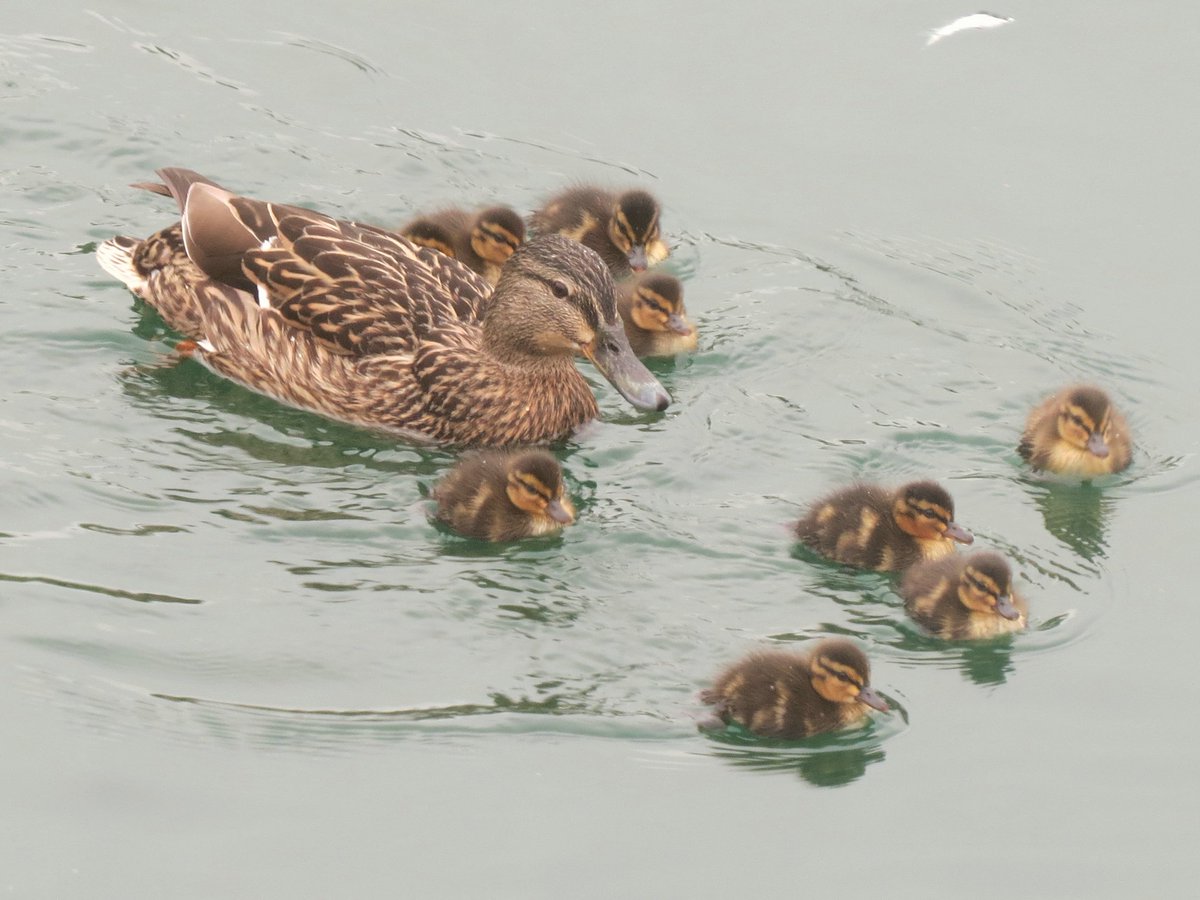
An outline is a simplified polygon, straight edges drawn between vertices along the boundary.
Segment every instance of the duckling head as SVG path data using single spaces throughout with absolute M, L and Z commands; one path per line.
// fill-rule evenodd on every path
M 960 573 L 957 595 L 963 606 L 974 612 L 998 615 L 1007 620 L 1018 620 L 1021 614 L 1012 601 L 1011 570 L 1005 559 L 997 553 L 986 551 L 976 551 L 966 559 Z
M 880 711 L 888 711 L 888 703 L 869 686 L 870 666 L 865 654 L 848 640 L 831 638 L 820 641 L 813 649 L 810 656 L 810 669 L 813 689 L 826 700 L 840 704 L 862 703 Z
M 497 266 L 502 265 L 525 240 L 525 222 L 512 208 L 505 206 L 497 206 L 482 210 L 475 219 L 471 228 L 470 241 L 473 251 L 482 259 Z
M 690 335 L 693 329 L 686 316 L 683 301 L 681 282 L 672 275 L 655 273 L 641 277 L 633 288 L 632 304 L 629 309 L 629 315 L 638 328 L 648 332 L 673 332 L 682 336 Z
M 516 508 L 536 519 L 549 519 L 556 527 L 574 524 L 575 510 L 565 491 L 561 468 L 556 460 L 546 451 L 534 450 L 518 454 L 509 459 L 506 468 L 506 493 L 509 500 Z
M 404 236 L 417 245 L 433 249 L 452 258 L 456 257 L 454 245 L 454 236 L 450 229 L 428 219 L 423 218 L 411 223 L 404 231 Z
M 632 352 L 616 309 L 613 280 L 599 254 L 584 245 L 557 234 L 540 236 L 520 246 L 505 265 L 483 321 L 484 343 L 497 357 L 523 360 L 527 363 L 582 354 L 635 408 L 662 411 L 671 403 L 669 394 Z
M 1112 407 L 1111 400 L 1103 390 L 1093 386 L 1084 385 L 1073 388 L 1065 394 L 1057 414 L 1057 430 L 1060 437 L 1072 446 L 1090 453 L 1099 459 L 1107 458 L 1109 454 L 1108 444 Z
M 933 540 L 946 539 L 968 544 L 973 542 L 973 535 L 954 521 L 954 503 L 948 492 L 935 482 L 923 481 L 906 484 L 898 491 L 893 507 L 893 516 L 899 528 L 919 540 Z
M 642 271 L 666 258 L 670 251 L 661 239 L 659 227 L 660 208 L 656 199 L 646 191 L 632 190 L 619 194 L 608 223 L 608 235 L 613 244 L 627 256 L 631 268 L 636 272 Z

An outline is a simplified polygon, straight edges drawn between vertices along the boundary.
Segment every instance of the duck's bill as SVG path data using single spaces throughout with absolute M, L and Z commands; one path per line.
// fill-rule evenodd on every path
M 547 505 L 545 509 L 546 514 L 555 522 L 562 525 L 571 525 L 575 520 L 573 513 L 559 500 L 551 500 Z
M 592 347 L 585 349 L 585 354 L 598 370 L 630 404 L 641 410 L 664 411 L 671 402 L 670 396 L 658 381 L 633 353 L 620 323 L 613 325 L 605 325 Z
M 1109 454 L 1109 448 L 1101 435 L 1094 431 L 1089 437 L 1086 444 L 1086 448 L 1090 453 L 1099 458 L 1106 458 Z
M 944 536 L 962 544 L 971 544 L 974 540 L 973 534 L 955 522 L 951 521 L 944 532 Z
M 882 712 L 888 712 L 890 707 L 883 697 L 872 688 L 868 687 L 863 687 L 857 696 L 858 701 L 872 708 Z
M 682 336 L 686 336 L 692 334 L 692 327 L 686 320 L 677 314 L 670 314 L 666 323 L 669 330 Z
M 646 270 L 648 266 L 648 259 L 645 247 L 641 245 L 636 245 L 628 252 L 627 256 L 630 267 L 636 272 L 641 272 Z
M 1008 620 L 1016 620 L 1020 618 L 1021 613 L 1013 604 L 1010 595 L 1002 595 L 997 598 L 995 609 L 997 614 Z

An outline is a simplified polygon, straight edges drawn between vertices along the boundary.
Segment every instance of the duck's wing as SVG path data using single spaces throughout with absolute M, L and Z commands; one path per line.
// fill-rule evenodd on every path
M 477 332 L 491 289 L 487 282 L 456 261 L 377 227 L 339 220 L 307 209 L 237 196 L 204 180 L 189 184 L 183 211 L 183 233 L 189 256 L 209 277 L 257 296 L 260 306 L 275 308 L 289 325 L 311 332 L 324 347 L 338 354 L 359 356 L 413 352 L 431 327 L 466 333 Z

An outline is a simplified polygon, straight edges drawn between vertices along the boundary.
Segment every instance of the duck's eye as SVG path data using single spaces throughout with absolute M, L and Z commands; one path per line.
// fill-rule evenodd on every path
M 551 282 L 551 288 L 552 292 L 556 298 L 563 299 L 567 298 L 570 292 L 567 283 L 557 279 Z

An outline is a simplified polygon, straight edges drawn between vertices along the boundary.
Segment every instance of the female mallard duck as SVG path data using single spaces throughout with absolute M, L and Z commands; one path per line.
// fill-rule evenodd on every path
M 856 724 L 867 716 L 867 707 L 882 711 L 889 710 L 886 701 L 869 686 L 870 666 L 865 654 L 848 640 L 832 638 L 819 641 L 806 653 L 777 650 L 758 651 L 731 665 L 718 676 L 712 688 L 701 693 L 701 700 L 715 706 L 715 715 L 724 723 L 736 722 L 757 735 L 788 740 L 794 740 Z
M 954 521 L 954 504 L 949 494 L 939 485 L 930 481 L 908 483 L 894 491 L 876 485 L 860 484 L 841 489 L 815 503 L 794 528 L 799 540 L 825 557 L 853 566 L 881 571 L 902 570 L 922 559 L 936 559 L 954 552 L 954 542 L 972 543 L 973 535 Z
M 334 219 L 309 210 L 239 197 L 187 169 L 160 169 L 166 191 L 181 204 L 182 221 L 142 241 L 118 236 L 102 243 L 97 253 L 101 265 L 161 313 L 169 325 L 199 342 L 180 345 L 215 372 L 276 399 L 344 422 L 435 442 L 469 445 L 531 444 L 561 439 L 598 414 L 597 402 L 572 359 L 580 352 L 637 408 L 663 410 L 671 398 L 631 352 L 616 310 L 611 276 L 596 253 L 560 236 L 547 236 L 521 246 L 506 263 L 496 290 L 459 262 L 379 228 Z
M 1043 469 L 1060 474 L 1094 477 L 1121 471 L 1131 462 L 1131 440 L 1126 422 L 1103 390 L 1092 385 L 1078 385 L 1063 389 L 1043 402 L 1030 414 L 1018 448 L 1019 454 L 1036 469 Z
M 459 533 L 484 540 L 498 542 L 554 533 L 575 521 L 574 507 L 566 495 L 560 465 L 551 454 L 543 450 L 534 449 L 517 452 L 482 451 L 466 456 L 435 486 L 432 495 L 437 502 L 437 517 Z
M 670 251 L 661 238 L 659 226 L 660 208 L 656 199 L 644 190 L 631 190 L 618 194 L 593 186 L 579 186 L 567 190 L 552 198 L 531 216 L 531 226 L 539 234 L 559 233 L 578 241 L 599 253 L 615 276 L 621 277 L 657 264 L 667 257 Z
M 910 616 L 937 637 L 952 640 L 988 638 L 1021 630 L 1027 626 L 1028 606 L 1024 598 L 1013 590 L 1011 569 L 1002 555 L 989 551 L 977 551 L 970 553 L 917 563 L 906 572 L 901 582 L 900 593 Z
M 617 286 L 617 306 L 623 320 L 626 334 L 634 353 L 640 357 L 670 356 L 696 349 L 698 338 L 696 330 L 689 321 L 684 307 L 681 282 L 673 276 L 662 273 L 644 273 L 632 279 L 624 281 Z
M 460 208 L 449 208 L 415 218 L 400 228 L 398 232 L 417 245 L 432 248 L 458 260 L 483 277 L 493 286 L 498 282 L 502 265 L 525 240 L 525 223 L 514 210 L 506 206 L 497 206 L 484 209 L 474 214 Z

